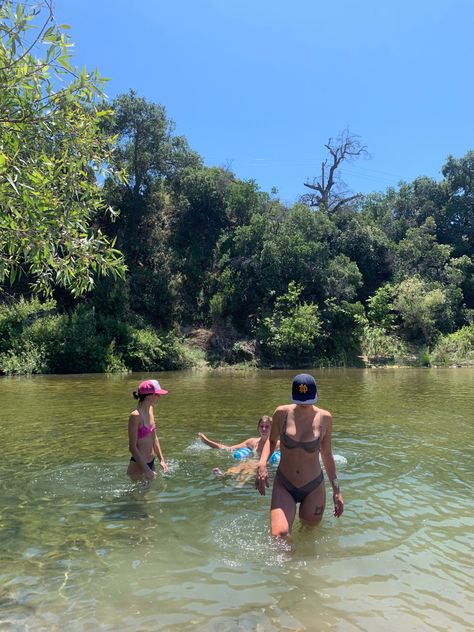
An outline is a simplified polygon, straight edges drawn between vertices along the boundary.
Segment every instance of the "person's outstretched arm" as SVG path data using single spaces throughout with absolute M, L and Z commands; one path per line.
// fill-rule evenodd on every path
M 210 439 L 203 433 L 197 433 L 203 443 L 207 445 L 212 448 L 227 450 L 234 450 L 245 447 L 250 447 L 248 448 L 253 449 L 255 444 L 257 440 L 253 438 L 249 438 L 242 442 L 234 445 L 228 445 L 216 442 Z
M 198 433 L 198 435 L 202 442 L 212 448 L 218 449 L 231 450 L 231 446 L 225 445 L 226 444 L 219 443 L 210 439 L 203 433 Z

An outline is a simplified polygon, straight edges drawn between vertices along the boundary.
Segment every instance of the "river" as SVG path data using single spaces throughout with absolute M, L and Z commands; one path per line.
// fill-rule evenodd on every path
M 255 434 L 258 418 L 288 400 L 294 371 L 172 372 L 158 374 L 43 376 L 0 379 L 0 433 L 2 449 L 0 468 L 0 630 L 217 631 L 329 631 L 470 630 L 474 628 L 472 588 L 474 369 L 315 369 L 322 406 L 334 414 L 333 446 L 346 507 L 344 515 L 336 521 L 328 505 L 322 524 L 314 530 L 301 530 L 296 519 L 292 544 L 273 541 L 269 535 L 269 494 L 261 498 L 250 482 L 239 486 L 233 478 L 216 478 L 211 469 L 233 465 L 232 455 L 208 448 L 197 440 L 199 430 L 220 441 L 235 443 Z M 127 480 L 127 418 L 135 404 L 131 394 L 141 379 L 157 376 L 170 395 L 161 398 L 155 410 L 160 440 L 171 473 L 159 476 L 146 491 Z

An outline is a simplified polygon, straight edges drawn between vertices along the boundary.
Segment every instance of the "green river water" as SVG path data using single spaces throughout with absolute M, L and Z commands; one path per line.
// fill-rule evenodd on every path
M 197 438 L 198 430 L 219 441 L 234 443 L 254 435 L 257 419 L 288 400 L 293 371 L 233 372 L 172 372 L 159 374 L 48 376 L 0 379 L 0 432 L 2 452 L 0 467 L 0 630 L 224 631 L 383 631 L 474 630 L 473 584 L 473 466 L 474 369 L 440 369 L 340 369 L 314 370 L 320 393 L 320 405 L 334 413 L 333 446 L 346 507 L 344 515 L 336 521 L 328 504 L 321 527 L 301 532 L 296 519 L 291 546 L 272 540 L 269 535 L 269 494 L 261 498 L 250 483 L 238 487 L 233 479 L 217 479 L 211 472 L 216 465 L 223 469 L 235 463 L 231 455 L 202 445 Z M 160 399 L 155 411 L 161 443 L 171 473 L 159 476 L 146 491 L 127 480 L 127 418 L 135 404 L 131 394 L 141 379 L 157 376 L 170 395 Z

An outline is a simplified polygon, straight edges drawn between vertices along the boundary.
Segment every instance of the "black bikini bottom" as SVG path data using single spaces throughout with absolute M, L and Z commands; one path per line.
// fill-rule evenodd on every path
M 154 470 L 154 464 L 155 458 L 153 458 L 152 461 L 148 462 L 147 464 L 150 469 Z M 129 461 L 136 462 L 136 459 L 132 456 Z
M 319 475 L 314 479 L 301 487 L 297 487 L 292 484 L 281 472 L 279 468 L 277 470 L 277 474 L 283 486 L 291 495 L 294 499 L 296 503 L 301 503 L 307 495 L 317 488 L 322 483 L 324 479 L 322 470 Z

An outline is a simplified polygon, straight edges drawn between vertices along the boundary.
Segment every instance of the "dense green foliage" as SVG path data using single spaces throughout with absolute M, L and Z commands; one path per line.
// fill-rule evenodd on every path
M 474 365 L 474 325 L 470 325 L 463 327 L 459 330 L 439 339 L 431 355 L 431 362 L 438 364 L 465 364 Z
M 67 36 L 54 22 L 49 1 L 34 6 L 3 0 L 0 4 L 0 282 L 26 274 L 34 288 L 47 292 L 58 286 L 63 286 L 78 295 L 93 286 L 93 275 L 108 273 L 123 274 L 124 269 L 121 255 L 94 224 L 108 210 L 94 175 L 107 173 L 113 147 L 112 138 L 103 131 L 100 120 L 111 113 L 99 108 L 103 82 L 97 72 L 88 73 L 71 67 L 69 56 L 70 43 Z
M 58 313 L 55 300 L 42 303 L 35 299 L 28 301 L 21 299 L 13 304 L 0 306 L 0 372 L 7 374 L 36 373 L 63 373 L 139 371 L 154 371 L 184 368 L 192 364 L 190 357 L 178 338 L 171 333 L 159 332 L 150 327 L 142 327 L 138 321 L 133 325 L 99 313 L 93 306 L 81 304 L 67 313 Z
M 322 347 L 320 341 L 322 330 L 322 325 L 318 306 L 314 304 L 301 303 L 299 299 L 303 288 L 290 281 L 287 293 L 277 298 L 272 314 L 263 318 L 258 328 L 258 332 L 264 355 L 283 366 L 290 360 L 290 364 L 311 361 Z
M 214 337 L 213 362 L 221 350 L 224 361 L 249 360 L 271 366 L 355 363 L 362 357 L 376 362 L 471 362 L 473 354 L 474 286 L 474 151 L 459 158 L 448 157 L 439 182 L 423 177 L 376 194 L 349 197 L 340 205 L 331 190 L 332 205 L 300 202 L 288 207 L 250 181 L 239 180 L 228 168 L 208 167 L 182 136 L 177 136 L 163 106 L 147 102 L 132 91 L 105 105 L 96 103 L 100 82 L 96 74 L 73 73 L 69 85 L 58 89 L 48 74 L 68 70 L 67 41 L 54 25 L 40 34 L 50 44 L 42 71 L 37 73 L 21 39 L 23 15 L 6 15 L 12 5 L 1 2 L 2 16 L 16 29 L 2 30 L 0 82 L 11 91 L 0 96 L 0 277 L 3 281 L 0 309 L 0 371 L 4 373 L 154 370 L 189 366 L 192 356 L 183 345 L 184 332 L 205 329 L 222 332 Z M 55 301 L 39 302 L 32 289 L 52 290 Z M 93 170 L 104 170 L 99 186 Z M 122 272 L 121 276 L 99 276 L 107 271 Z M 108 206 L 113 209 L 113 217 L 101 211 Z M 89 291 L 79 302 L 78 294 Z

